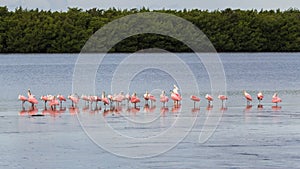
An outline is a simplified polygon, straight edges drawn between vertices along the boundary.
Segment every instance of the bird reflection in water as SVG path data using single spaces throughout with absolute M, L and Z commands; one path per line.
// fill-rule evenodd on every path
M 272 106 L 272 110 L 275 111 L 279 111 L 283 108 L 280 106 L 279 106 L 275 105 L 277 106 Z
M 252 108 L 252 105 L 248 104 L 247 104 L 244 110 L 244 112 L 250 112 Z
M 69 112 L 71 115 L 75 115 L 81 112 L 79 111 L 78 107 L 71 106 L 70 108 L 69 106 Z

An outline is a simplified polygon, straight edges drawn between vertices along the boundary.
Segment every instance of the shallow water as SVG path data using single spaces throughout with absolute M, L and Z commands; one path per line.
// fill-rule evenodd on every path
M 1 88 L 0 105 L 0 150 L 3 154 L 0 158 L 0 168 L 140 168 L 299 168 L 300 132 L 300 111 L 299 107 L 300 65 L 299 53 L 228 53 L 219 55 L 225 70 L 228 100 L 225 109 L 217 105 L 219 101 L 215 98 L 213 110 L 208 111 L 204 95 L 210 92 L 209 77 L 202 63 L 193 54 L 178 54 L 190 66 L 200 88 L 199 93 L 202 100 L 196 105 L 201 109 L 194 109 L 192 103 L 187 98 L 182 104 L 179 110 L 173 108 L 170 101 L 166 110 L 158 102 L 155 106 L 145 107 L 143 101 L 139 105 L 140 110 L 129 109 L 126 103 L 122 106 L 122 111 L 104 111 L 103 105 L 85 107 L 82 101 L 76 110 L 72 109 L 70 101 L 65 102 L 59 111 L 44 110 L 44 106 L 40 100 L 37 112 L 29 112 L 30 105 L 25 102 L 25 111 L 22 111 L 21 103 L 17 99 L 18 94 L 26 94 L 28 87 L 37 97 L 47 94 L 55 95 L 60 93 L 66 96 L 72 92 L 72 78 L 77 55 L 73 54 L 58 54 L 54 55 L 38 54 L 20 54 L 0 55 L 0 84 Z M 160 92 L 154 89 L 170 90 L 177 79 L 162 71 L 149 69 L 141 72 L 134 77 L 130 86 L 122 91 L 136 91 L 140 98 L 146 89 L 152 91 L 157 98 Z M 110 86 L 115 69 L 127 54 L 109 54 L 98 70 L 95 80 L 96 87 L 95 91 L 99 95 L 103 90 L 112 93 Z M 120 142 L 117 137 L 113 138 L 109 130 L 105 130 L 108 125 L 121 135 L 142 140 L 135 142 Z M 199 135 L 204 132 L 203 128 L 207 130 L 214 129 L 212 136 L 204 143 L 199 143 Z M 247 107 L 241 90 L 247 90 L 254 99 L 251 107 Z M 283 101 L 278 107 L 271 103 L 271 97 L 276 90 Z M 258 91 L 262 91 L 266 97 L 262 100 L 263 107 L 257 107 L 258 103 L 254 96 Z M 134 155 L 146 156 L 153 153 L 157 156 L 134 159 L 121 156 Z M 165 137 L 160 137 L 172 130 L 176 131 Z M 30 116 L 33 114 L 43 114 L 46 116 Z M 185 93 L 181 91 L 183 95 L 188 96 L 192 93 Z M 153 137 L 157 140 L 152 141 L 146 140 Z M 117 155 L 113 154 L 113 150 L 117 150 Z M 208 122 L 208 117 L 213 120 Z

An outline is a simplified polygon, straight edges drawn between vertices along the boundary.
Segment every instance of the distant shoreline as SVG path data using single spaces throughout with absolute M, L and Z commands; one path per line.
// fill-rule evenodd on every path
M 199 28 L 207 37 L 218 52 L 300 52 L 300 11 L 297 9 L 291 9 L 283 11 L 277 10 L 235 10 L 229 9 L 212 11 L 192 9 L 193 10 L 150 10 L 146 8 L 121 10 L 113 8 L 105 10 L 95 8 L 84 11 L 78 8 L 71 8 L 66 12 L 55 12 L 39 10 L 30 10 L 19 8 L 14 11 L 9 11 L 7 7 L 0 7 L 0 53 L 79 53 L 89 38 L 98 30 L 108 23 L 119 18 L 132 14 L 147 12 L 157 12 L 171 14 L 189 21 Z M 112 53 L 130 53 L 150 48 L 158 48 L 177 53 L 182 53 L 193 52 L 190 48 L 182 42 L 176 39 L 166 36 L 155 34 L 138 34 L 125 39 L 115 45 L 110 51 Z M 177 31 L 181 31 L 181 28 L 175 23 L 160 23 L 169 25 Z M 160 29 L 159 24 L 156 29 Z

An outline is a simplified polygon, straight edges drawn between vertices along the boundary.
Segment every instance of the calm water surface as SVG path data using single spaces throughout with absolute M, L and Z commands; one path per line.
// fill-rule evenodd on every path
M 146 138 L 156 135 L 173 126 L 177 119 L 179 112 L 168 103 L 168 109 L 161 109 L 161 103 L 145 108 L 142 101 L 138 110 L 129 109 L 126 104 L 122 106 L 122 113 L 106 111 L 101 103 L 98 107 L 85 106 L 82 101 L 76 111 L 71 108 L 71 104 L 68 100 L 57 112 L 45 110 L 42 102 L 39 103 L 37 112 L 29 112 L 29 104 L 25 103 L 25 111 L 22 110 L 21 103 L 16 99 L 19 94 L 26 94 L 28 87 L 37 97 L 48 94 L 62 94 L 66 96 L 72 92 L 72 81 L 74 68 L 78 54 L 57 54 L 53 55 L 41 54 L 18 54 L 0 55 L 0 141 L 0 154 L 0 168 L 155 168 L 299 168 L 300 134 L 300 53 L 221 53 L 220 58 L 223 64 L 226 77 L 227 93 L 229 99 L 226 104 L 228 108 L 213 107 L 213 110 L 217 110 L 223 115 L 217 128 L 206 143 L 198 143 L 199 135 L 209 113 L 206 109 L 207 103 L 204 98 L 205 93 L 210 93 L 210 86 L 209 77 L 202 63 L 192 54 L 179 54 L 183 61 L 187 63 L 197 80 L 201 99 L 200 109 L 182 105 L 181 112 L 183 118 L 196 118 L 195 124 L 187 136 L 176 146 L 169 151 L 151 158 L 133 159 L 116 156 L 102 149 L 89 138 L 82 129 L 78 119 L 83 119 L 97 130 L 96 124 L 104 117 L 108 124 L 122 134 L 132 137 Z M 141 97 L 145 90 L 153 91 L 158 88 L 168 91 L 176 81 L 167 73 L 157 70 L 148 70 L 141 72 L 134 77 L 133 82 L 125 92 L 136 92 Z M 111 93 L 120 91 L 111 91 L 110 84 L 115 70 L 127 54 L 110 54 L 104 60 L 95 78 L 96 92 L 99 96 L 102 91 Z M 251 107 L 247 107 L 241 91 L 246 90 L 255 98 Z M 271 102 L 271 98 L 274 92 L 278 92 L 283 101 L 277 108 Z M 262 103 L 264 107 L 259 107 L 255 97 L 258 91 L 262 91 L 265 97 Z M 153 123 L 148 125 L 131 124 L 129 120 L 143 122 L 153 121 Z M 108 135 L 100 134 L 98 138 L 110 142 Z M 39 117 L 31 116 L 30 113 L 44 113 L 46 116 Z M 138 151 L 137 145 L 131 145 L 130 152 Z M 184 125 L 177 130 L 188 130 Z M 129 147 L 119 147 L 126 152 Z M 181 76 L 180 70 L 173 70 Z M 158 97 L 159 93 L 157 91 L 153 93 Z M 182 91 L 184 95 L 191 95 Z

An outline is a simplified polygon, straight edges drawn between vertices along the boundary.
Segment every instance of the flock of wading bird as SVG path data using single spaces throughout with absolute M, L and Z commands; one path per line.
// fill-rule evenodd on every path
M 104 107 L 104 111 L 107 111 L 106 106 L 110 106 L 108 110 L 113 110 L 119 111 L 123 101 L 127 101 L 128 108 L 130 108 L 130 102 L 134 111 L 137 112 L 141 109 L 136 105 L 141 102 L 140 98 L 134 93 L 131 95 L 128 94 L 124 95 L 122 91 L 120 94 L 108 95 L 106 96 L 105 92 L 102 92 L 102 96 L 93 96 L 83 95 L 80 97 L 76 94 L 72 94 L 67 97 L 72 103 L 69 111 L 74 113 L 78 112 L 77 104 L 78 104 L 80 99 L 85 101 L 85 109 L 93 106 L 93 103 L 95 103 L 95 110 L 101 110 L 101 106 L 98 107 L 98 102 L 103 102 Z M 62 102 L 68 100 L 62 95 L 60 94 L 56 96 L 52 95 L 44 95 L 39 98 L 44 102 L 44 111 L 66 111 L 62 107 Z M 22 103 L 22 110 L 24 114 L 25 110 L 24 103 L 27 102 L 31 104 L 29 111 L 34 112 L 30 114 L 34 114 L 38 112 L 36 106 L 39 103 L 35 96 L 31 92 L 28 88 L 28 97 L 19 94 L 18 98 Z M 173 108 L 177 109 L 181 107 L 180 102 L 183 99 L 179 93 L 179 89 L 175 84 L 173 90 L 170 90 L 170 96 L 173 101 Z M 155 97 L 147 91 L 143 96 L 145 103 L 144 109 L 152 107 L 156 101 Z M 166 105 L 169 100 L 169 98 L 163 90 L 160 96 L 160 101 L 162 104 L 162 110 L 164 110 L 168 107 Z M 278 103 L 282 101 L 278 96 L 276 91 L 272 97 L 272 103 L 276 103 L 276 106 L 271 107 L 275 109 L 280 109 Z M 247 107 L 250 108 L 252 107 L 251 103 L 252 99 L 251 95 L 245 91 L 243 91 L 245 98 L 247 102 Z M 205 98 L 208 102 L 207 110 L 212 109 L 212 101 L 214 100 L 212 96 L 208 94 L 206 94 Z M 218 97 L 222 102 L 222 108 L 220 109 L 226 110 L 225 101 L 229 98 L 224 95 L 219 95 Z M 257 95 L 258 102 L 259 100 L 258 108 L 262 108 L 261 101 L 263 100 L 264 96 L 262 92 L 259 92 Z M 194 95 L 189 98 L 194 102 L 194 110 L 196 102 L 200 102 L 200 98 Z M 47 101 L 50 108 L 51 109 L 47 109 Z M 60 110 L 57 110 L 56 106 L 60 106 Z

